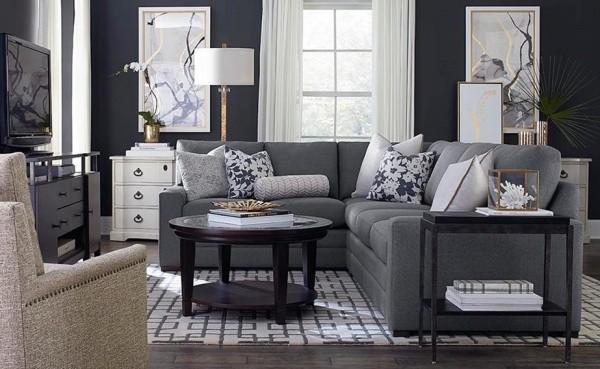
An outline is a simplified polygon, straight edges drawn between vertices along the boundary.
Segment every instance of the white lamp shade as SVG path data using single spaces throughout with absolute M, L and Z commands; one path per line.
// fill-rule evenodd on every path
M 254 50 L 247 48 L 199 48 L 195 50 L 195 83 L 201 85 L 254 85 Z

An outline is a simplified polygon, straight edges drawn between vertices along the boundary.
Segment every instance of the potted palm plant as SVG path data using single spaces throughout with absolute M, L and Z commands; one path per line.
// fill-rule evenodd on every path
M 525 78 L 519 80 L 518 88 L 526 97 L 525 99 L 529 102 L 540 112 L 543 119 L 537 123 L 537 143 L 546 145 L 547 141 L 548 124 L 554 125 L 573 147 L 584 148 L 596 141 L 600 133 L 599 117 L 592 115 L 595 103 L 600 97 L 581 99 L 582 93 L 590 87 L 597 79 L 590 70 L 586 69 L 580 62 L 559 56 L 552 56 L 540 61 L 537 74 L 533 68 L 527 69 Z

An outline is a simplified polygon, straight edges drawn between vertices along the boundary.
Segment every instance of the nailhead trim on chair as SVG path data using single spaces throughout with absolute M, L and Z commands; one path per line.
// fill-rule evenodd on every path
M 59 290 L 51 292 L 43 296 L 26 303 L 24 307 L 29 307 L 35 304 L 60 294 L 83 286 L 95 281 L 99 280 L 108 276 L 122 271 L 133 267 L 146 262 L 146 258 L 126 265 L 111 271 L 105 272 L 100 275 L 89 278 L 83 282 L 79 282 L 75 284 L 70 286 L 64 287 Z

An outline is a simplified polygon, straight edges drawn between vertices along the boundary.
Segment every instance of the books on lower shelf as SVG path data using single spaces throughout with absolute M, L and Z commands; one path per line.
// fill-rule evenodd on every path
M 74 239 L 62 239 L 62 238 L 58 240 L 58 245 L 57 254 L 59 258 L 71 251 L 75 250 L 76 246 L 76 240 Z
M 453 286 L 448 286 L 446 291 L 445 298 L 460 309 L 466 311 L 541 311 L 543 303 L 543 298 L 533 292 L 533 286 L 530 282 L 524 281 L 476 281 L 481 284 L 490 286 L 515 286 L 513 285 L 527 286 L 527 288 L 511 289 L 511 292 L 499 292 L 503 287 L 495 289 L 490 289 L 491 292 L 478 293 L 468 292 L 461 292 Z M 457 280 L 452 284 L 460 286 L 468 285 L 474 281 Z M 529 286 L 532 289 L 528 290 Z
M 236 211 L 228 209 L 210 209 L 208 215 L 208 221 L 215 223 L 224 223 L 238 226 L 251 225 L 268 225 L 278 223 L 285 223 L 287 227 L 293 225 L 294 219 L 294 215 L 289 211 L 285 210 L 275 209 L 259 212 L 250 212 Z
M 533 293 L 533 283 L 523 280 L 453 280 L 453 286 L 456 291 L 460 293 L 473 294 L 526 294 Z
M 144 143 L 138 142 L 132 147 L 126 151 L 126 156 L 135 157 L 163 157 L 174 158 L 175 154 L 174 148 L 167 143 Z
M 539 209 L 535 211 L 508 210 L 499 210 L 493 209 L 486 207 L 477 207 L 475 212 L 488 216 L 553 216 L 554 214 L 551 210 Z

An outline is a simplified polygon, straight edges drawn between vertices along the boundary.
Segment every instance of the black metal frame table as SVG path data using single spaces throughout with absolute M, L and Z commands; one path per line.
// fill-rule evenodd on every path
M 460 213 L 426 212 L 421 220 L 420 229 L 420 269 L 419 296 L 420 300 L 419 321 L 419 346 L 423 346 L 423 321 L 424 309 L 429 309 L 431 313 L 431 334 L 432 362 L 436 363 L 437 320 L 438 316 L 467 315 L 484 316 L 499 315 L 510 316 L 542 316 L 543 346 L 547 346 L 548 336 L 548 316 L 565 316 L 565 362 L 570 362 L 571 352 L 572 287 L 573 277 L 573 228 L 568 217 L 558 216 L 544 217 L 506 216 L 487 216 L 476 213 Z M 545 239 L 544 248 L 543 305 L 541 311 L 464 311 L 444 299 L 438 299 L 437 292 L 438 282 L 437 277 L 438 235 L 443 233 L 449 234 L 464 233 L 509 234 L 543 234 Z M 552 234 L 566 234 L 566 304 L 565 309 L 548 300 L 549 285 L 551 238 Z M 424 298 L 424 265 L 426 237 L 427 230 L 431 233 L 431 299 Z
M 314 217 L 302 216 L 307 222 L 295 222 L 293 226 L 280 228 L 216 227 L 208 224 L 207 215 L 173 218 L 169 223 L 180 240 L 180 257 L 182 292 L 182 308 L 184 316 L 192 316 L 192 302 L 215 307 L 252 310 L 267 309 L 275 310 L 277 324 L 285 324 L 285 315 L 287 307 L 313 303 L 317 296 L 314 286 L 315 282 L 317 240 L 325 237 L 332 224 L 330 220 Z M 230 281 L 231 244 L 240 245 L 272 245 L 273 255 L 273 282 L 263 281 Z M 218 246 L 219 264 L 219 281 L 193 286 L 193 279 L 195 262 L 196 242 L 212 243 Z M 289 267 L 289 247 L 290 243 L 302 243 L 304 286 L 287 283 Z

